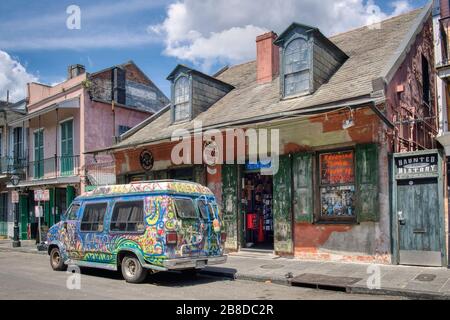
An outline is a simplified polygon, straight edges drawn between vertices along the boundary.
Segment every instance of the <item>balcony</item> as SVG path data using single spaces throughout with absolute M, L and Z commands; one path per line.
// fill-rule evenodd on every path
M 30 162 L 28 162 L 27 167 L 27 180 L 38 180 L 60 178 L 78 176 L 79 172 L 79 156 L 54 156 L 54 157 L 46 159 Z
M 40 185 L 44 184 L 48 185 L 55 184 L 70 184 L 79 183 L 80 181 L 79 172 L 80 174 L 79 155 L 75 156 L 55 156 L 51 158 L 28 162 L 24 162 L 21 167 L 17 167 L 15 170 L 22 173 L 23 180 L 19 183 L 18 187 L 24 187 Z
M 0 157 L 0 178 L 7 178 L 12 175 L 15 174 L 24 174 L 23 168 L 25 167 L 26 163 L 26 159 L 22 159 L 14 157 L 7 156 L 5 157 Z

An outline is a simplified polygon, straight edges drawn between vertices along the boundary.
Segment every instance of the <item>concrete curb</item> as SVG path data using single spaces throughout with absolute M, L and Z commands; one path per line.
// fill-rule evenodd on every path
M 385 295 L 403 297 L 410 298 L 418 300 L 450 300 L 450 295 L 442 293 L 437 293 L 404 289 L 387 288 L 375 289 L 371 289 L 363 287 L 348 287 L 347 292 L 351 294 L 357 294 L 380 295 Z
M 384 295 L 402 297 L 420 300 L 450 300 L 450 295 L 442 293 L 437 293 L 404 289 L 387 288 L 377 289 L 370 289 L 365 287 L 353 286 L 347 286 L 344 291 L 350 294 L 380 295 Z M 226 278 L 238 280 L 243 280 L 259 282 L 265 282 L 270 281 L 271 283 L 288 286 L 292 286 L 290 279 L 284 279 L 286 278 L 246 274 L 234 273 L 223 271 L 203 270 L 199 273 L 206 275 Z

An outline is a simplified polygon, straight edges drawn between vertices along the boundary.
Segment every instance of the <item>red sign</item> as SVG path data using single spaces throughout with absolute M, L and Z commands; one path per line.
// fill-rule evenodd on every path
M 321 185 L 340 184 L 346 184 L 354 182 L 354 155 L 353 151 L 348 151 L 346 152 L 333 153 L 327 154 L 323 154 L 320 156 L 321 176 Z

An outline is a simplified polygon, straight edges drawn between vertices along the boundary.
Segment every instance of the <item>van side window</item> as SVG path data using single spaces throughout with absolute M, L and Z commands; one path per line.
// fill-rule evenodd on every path
M 78 212 L 80 208 L 80 204 L 74 204 L 76 203 L 72 204 L 68 211 L 67 210 L 66 218 L 68 221 L 72 221 L 77 220 L 78 216 Z
M 117 232 L 142 232 L 145 230 L 144 223 L 144 218 L 143 201 L 129 201 L 127 202 L 118 202 L 115 204 L 111 220 L 110 231 Z
M 211 204 L 207 203 L 203 200 L 198 200 L 198 205 L 202 218 L 205 219 L 213 220 L 214 218 L 214 212 L 212 207 Z
M 83 217 L 81 223 L 80 230 L 86 232 L 102 232 L 103 230 L 104 219 L 106 212 L 108 204 L 106 203 L 97 203 L 95 204 L 87 204 L 84 209 Z
M 174 198 L 175 206 L 178 217 L 183 218 L 197 218 L 197 213 L 193 203 L 192 199 L 182 198 Z

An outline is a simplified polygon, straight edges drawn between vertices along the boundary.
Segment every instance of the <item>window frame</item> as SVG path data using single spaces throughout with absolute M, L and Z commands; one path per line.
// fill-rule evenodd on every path
M 281 90 L 282 90 L 281 94 L 284 99 L 288 99 L 306 95 L 311 93 L 312 89 L 311 81 L 312 59 L 313 54 L 307 38 L 303 36 L 298 35 L 290 40 L 283 46 L 281 66 L 282 66 L 282 77 L 280 77 L 281 83 L 282 81 Z M 307 47 L 308 55 L 308 59 L 306 67 L 300 70 L 293 72 L 286 73 L 287 54 L 287 50 L 294 42 L 299 40 L 304 42 Z M 293 75 L 299 75 L 306 72 L 308 73 L 308 82 L 309 84 L 307 89 L 293 93 L 288 95 L 286 92 L 286 77 Z
M 174 123 L 186 121 L 191 118 L 191 100 L 192 96 L 191 89 L 191 81 L 189 76 L 182 74 L 174 81 L 173 86 L 173 97 L 172 118 Z M 178 96 L 177 93 L 177 88 L 181 81 L 185 81 L 186 88 L 182 91 L 186 94 L 182 97 L 186 98 L 182 101 L 177 101 Z M 183 110 L 187 113 L 183 118 L 176 118 L 177 110 L 180 107 L 186 108 L 188 110 Z
M 82 207 L 81 203 L 75 202 L 71 204 L 64 214 L 65 220 L 66 221 L 77 221 L 79 220 L 78 215 L 79 212 Z M 69 219 L 69 213 L 72 209 L 75 206 L 79 206 L 78 210 L 77 211 L 76 218 L 74 219 Z M 81 221 L 80 222 L 81 224 Z
M 105 231 L 105 223 L 108 213 L 110 206 L 110 202 L 108 201 L 101 201 L 97 202 L 87 202 L 83 204 L 82 209 L 82 214 L 80 218 L 79 216 L 79 229 L 80 233 L 97 233 L 97 234 L 106 232 Z M 99 205 L 102 204 L 106 204 L 106 208 L 105 213 L 103 219 L 103 229 L 102 231 L 96 230 L 98 231 L 86 230 L 82 230 L 83 219 L 85 215 L 86 211 L 86 207 L 90 205 Z
M 315 160 L 317 168 L 316 173 L 316 182 L 314 185 L 314 189 L 316 192 L 316 200 L 317 206 L 316 211 L 316 217 L 315 222 L 318 224 L 358 224 L 358 214 L 356 210 L 356 204 L 358 200 L 357 189 L 357 175 L 356 168 L 357 170 L 356 157 L 356 149 L 353 147 L 347 147 L 345 148 L 334 149 L 328 150 L 322 150 L 316 153 L 316 160 Z M 328 186 L 334 187 L 345 186 L 354 186 L 354 199 L 353 205 L 355 209 L 353 216 L 326 216 L 322 215 L 322 198 L 321 189 Z M 344 153 L 347 152 L 352 152 L 353 156 L 353 162 L 352 166 L 353 170 L 353 183 L 324 184 L 322 182 L 322 169 L 321 156 L 327 154 L 331 154 Z
M 111 214 L 111 218 L 109 219 L 109 223 L 108 227 L 109 233 L 114 234 L 128 234 L 141 235 L 145 233 L 146 232 L 145 211 L 145 207 L 144 198 L 139 198 L 141 199 L 133 199 L 121 200 L 115 201 L 113 205 L 112 204 Z M 136 203 L 141 201 L 142 205 L 142 222 L 144 227 L 143 231 L 122 231 L 112 230 L 113 218 L 115 208 L 116 210 L 116 205 L 118 204 L 131 203 Z M 127 227 L 129 222 L 126 222 Z
M 209 202 L 204 199 L 203 199 L 200 198 L 196 200 L 197 207 L 200 214 L 199 217 L 204 220 L 213 221 L 215 218 L 215 211 L 213 205 Z M 210 216 L 208 217 L 204 217 L 202 211 L 200 207 L 200 203 L 202 202 L 206 205 L 204 206 L 209 206 L 210 211 L 211 209 Z
M 176 213 L 177 219 L 187 219 L 191 220 L 200 219 L 200 215 L 199 210 L 196 205 L 196 203 L 193 198 L 188 197 L 184 197 L 176 196 L 177 197 L 172 197 L 173 201 L 173 205 Z M 180 216 L 177 204 L 177 200 L 190 200 L 193 206 L 196 216 L 194 217 L 184 217 Z

